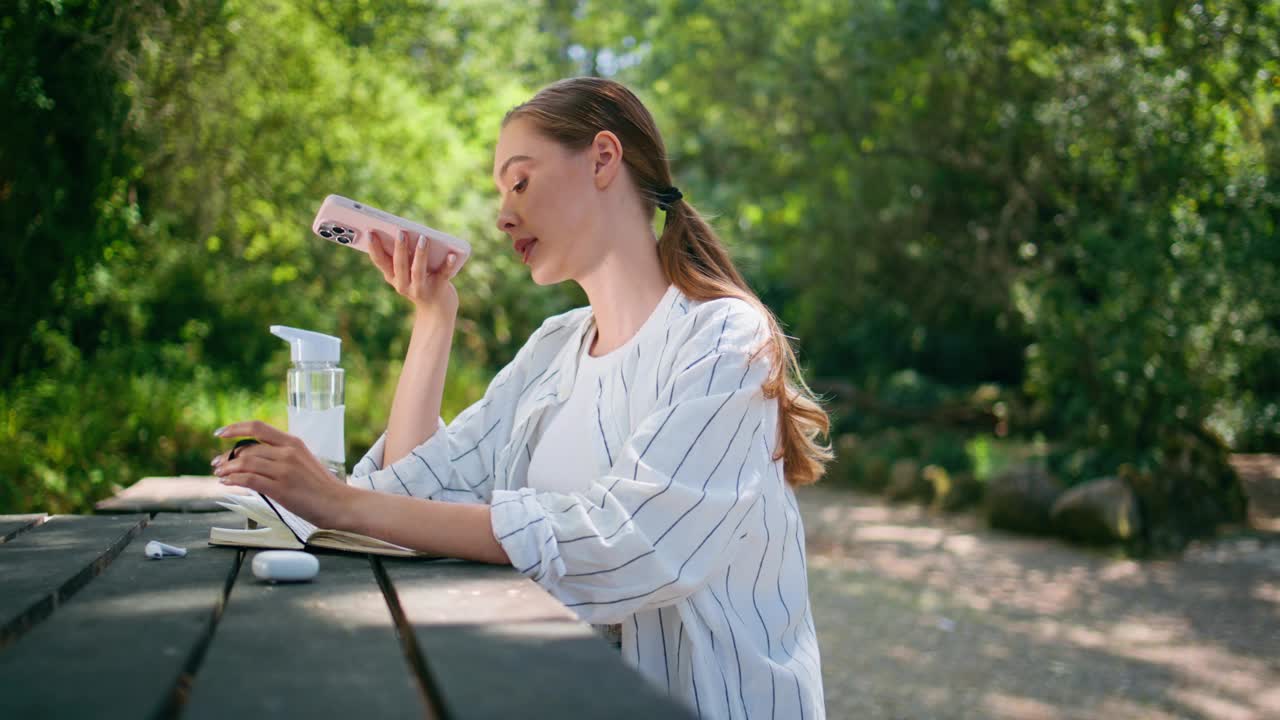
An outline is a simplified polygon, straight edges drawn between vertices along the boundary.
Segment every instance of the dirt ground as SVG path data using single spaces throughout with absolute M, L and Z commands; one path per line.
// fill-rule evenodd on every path
M 1049 539 L 1028 538 L 986 529 L 975 515 L 935 516 L 920 507 L 890 505 L 870 496 L 820 485 L 799 491 L 809 545 L 810 592 L 821 649 L 829 718 L 1209 718 L 1258 720 L 1280 718 L 1280 534 L 1255 528 L 1193 547 L 1178 561 L 1137 562 Z

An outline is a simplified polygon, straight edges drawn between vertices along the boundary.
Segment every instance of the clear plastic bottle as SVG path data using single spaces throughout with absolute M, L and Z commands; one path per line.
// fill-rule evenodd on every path
M 288 374 L 288 432 L 301 438 L 311 452 L 342 481 L 346 480 L 344 431 L 345 396 L 344 387 L 344 370 L 338 366 L 341 339 L 329 335 L 285 326 L 273 325 L 269 331 L 290 343 L 292 364 Z

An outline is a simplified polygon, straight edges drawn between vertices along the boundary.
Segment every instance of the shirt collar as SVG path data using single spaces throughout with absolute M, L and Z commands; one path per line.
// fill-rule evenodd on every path
M 559 371 L 556 388 L 556 401 L 561 402 L 566 401 L 572 390 L 578 369 L 581 348 L 592 321 L 592 315 L 588 307 L 578 321 L 576 327 L 571 329 L 573 341 L 565 343 L 558 351 L 553 364 Z
M 565 402 L 571 393 L 577 373 L 582 345 L 592 325 L 593 315 L 589 306 L 583 308 L 582 317 L 577 320 L 576 327 L 571 328 L 572 341 L 566 343 L 558 350 L 552 365 L 559 370 L 556 387 L 556 402 Z M 654 311 L 666 323 L 670 322 L 672 309 L 684 295 L 673 282 L 669 287 Z

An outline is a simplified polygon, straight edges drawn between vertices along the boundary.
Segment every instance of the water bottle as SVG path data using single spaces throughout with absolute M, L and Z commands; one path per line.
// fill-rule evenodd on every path
M 341 339 L 329 335 L 280 325 L 271 325 L 270 332 L 290 343 L 292 364 L 288 374 L 288 432 L 299 437 L 324 466 L 345 482 L 344 410 L 344 370 L 338 366 Z

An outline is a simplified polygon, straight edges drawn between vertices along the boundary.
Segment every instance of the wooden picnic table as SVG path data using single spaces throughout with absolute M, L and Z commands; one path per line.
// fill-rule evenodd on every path
M 419 560 L 319 551 L 320 573 L 310 582 L 269 584 L 251 575 L 252 550 L 208 545 L 210 526 L 241 527 L 243 519 L 229 512 L 182 512 L 209 507 L 203 502 L 154 502 L 164 510 L 147 510 L 147 500 L 117 498 L 98 507 L 122 514 L 0 516 L 0 717 L 146 717 L 245 718 L 258 716 L 492 718 L 532 717 L 685 718 L 690 714 L 623 663 L 618 651 L 543 589 L 510 567 L 451 560 Z M 187 557 L 152 560 L 143 555 L 144 544 L 153 539 L 188 548 Z

